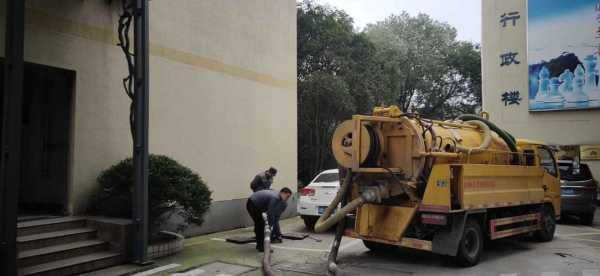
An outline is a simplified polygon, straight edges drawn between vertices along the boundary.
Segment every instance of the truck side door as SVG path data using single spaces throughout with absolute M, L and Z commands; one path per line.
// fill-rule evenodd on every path
M 554 207 L 555 213 L 556 215 L 560 215 L 560 201 L 561 203 L 560 194 L 560 177 L 558 167 L 553 153 L 551 149 L 545 146 L 538 147 L 539 164 L 543 167 L 545 172 L 543 178 L 543 182 L 545 193 L 545 198 L 550 199 Z

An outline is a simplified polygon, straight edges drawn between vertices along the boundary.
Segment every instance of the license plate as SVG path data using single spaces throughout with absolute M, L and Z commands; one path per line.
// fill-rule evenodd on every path
M 566 195 L 572 195 L 574 194 L 574 190 L 572 189 L 562 189 L 562 193 Z
M 322 215 L 326 209 L 328 207 L 326 206 L 318 206 L 317 210 L 318 214 L 318 215 Z

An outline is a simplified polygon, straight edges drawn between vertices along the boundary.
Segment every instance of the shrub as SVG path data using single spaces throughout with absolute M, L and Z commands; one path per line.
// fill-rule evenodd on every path
M 211 202 L 211 192 L 203 180 L 193 171 L 167 156 L 157 155 L 150 155 L 149 160 L 149 231 L 151 237 L 155 237 L 161 225 L 174 213 L 180 215 L 184 220 L 185 224 L 179 225 L 178 230 L 182 231 L 191 223 L 201 225 L 203 221 L 203 216 L 209 209 Z M 133 160 L 129 158 L 114 165 L 101 173 L 97 180 L 101 190 L 96 196 L 91 212 L 100 215 L 125 218 L 132 218 L 133 164 Z

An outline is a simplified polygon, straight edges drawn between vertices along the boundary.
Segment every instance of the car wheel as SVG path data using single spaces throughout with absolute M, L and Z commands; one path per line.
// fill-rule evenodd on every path
M 484 243 L 484 239 L 480 224 L 474 219 L 469 219 L 466 224 L 463 233 L 461 240 L 459 244 L 458 253 L 455 258 L 455 262 L 459 265 L 464 267 L 468 267 L 476 265 L 479 261 L 481 257 L 483 250 Z
M 594 213 L 588 213 L 586 214 L 582 214 L 579 216 L 580 220 L 581 223 L 585 225 L 593 225 L 594 217 Z
M 302 218 L 307 229 L 312 230 L 314 230 L 315 225 L 319 217 L 306 216 L 302 216 Z
M 396 246 L 388 244 L 375 242 L 366 240 L 362 240 L 364 245 L 371 251 L 375 253 L 378 253 L 389 252 L 397 248 Z
M 556 223 L 554 213 L 551 206 L 544 206 L 541 216 L 541 224 L 542 228 L 534 233 L 536 239 L 541 242 L 547 242 L 553 240 L 556 227 Z

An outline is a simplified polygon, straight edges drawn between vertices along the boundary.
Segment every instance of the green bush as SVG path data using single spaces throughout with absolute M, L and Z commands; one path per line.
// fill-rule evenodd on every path
M 179 225 L 178 230 L 183 231 L 191 222 L 201 226 L 203 220 L 203 216 L 209 209 L 211 202 L 211 192 L 203 180 L 193 171 L 167 156 L 157 155 L 150 155 L 149 160 L 149 229 L 151 237 L 155 236 L 163 222 L 175 213 L 181 216 L 184 220 L 184 224 Z M 114 165 L 101 173 L 97 180 L 101 190 L 96 196 L 91 211 L 95 214 L 114 217 L 132 218 L 133 164 L 132 158 L 128 158 Z

